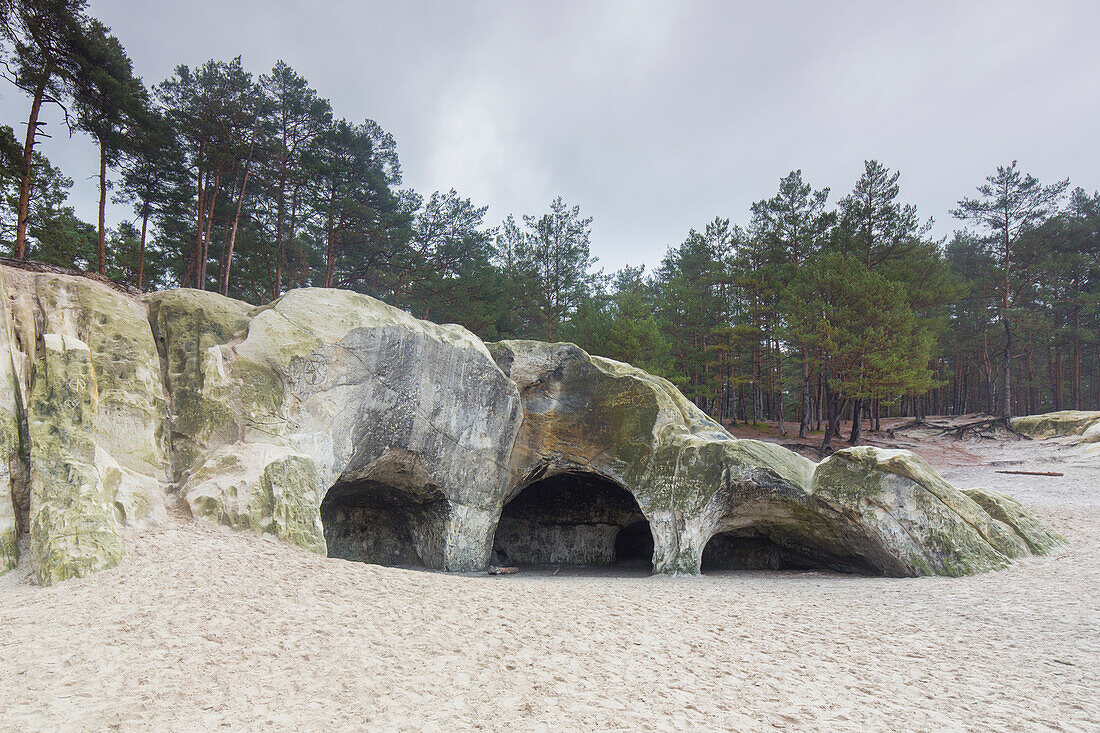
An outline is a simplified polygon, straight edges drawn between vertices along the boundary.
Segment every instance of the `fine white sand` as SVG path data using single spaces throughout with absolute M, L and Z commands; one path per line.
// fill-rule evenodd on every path
M 1100 469 L 1075 464 L 1064 479 L 1009 476 L 957 461 L 941 466 L 953 482 L 1014 492 L 1072 543 L 1048 557 L 1028 559 L 1005 571 L 967 578 L 879 579 L 814 572 L 740 572 L 691 579 L 567 570 L 488 578 L 392 569 L 318 557 L 280 542 L 193 521 L 175 511 L 160 528 L 128 532 L 125 562 L 113 570 L 48 588 L 34 587 L 26 563 L 0 579 L 0 730 L 929 730 L 1100 730 Z M 1045 465 L 1029 454 L 1029 468 Z

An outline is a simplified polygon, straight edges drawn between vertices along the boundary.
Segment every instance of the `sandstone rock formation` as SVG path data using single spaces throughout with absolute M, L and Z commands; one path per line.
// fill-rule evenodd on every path
M 1063 410 L 1055 412 L 1011 418 L 1009 424 L 1014 431 L 1036 439 L 1076 436 L 1082 436 L 1085 442 L 1100 442 L 1100 411 Z
M 50 583 L 111 566 L 121 558 L 124 549 L 116 528 L 122 523 L 152 522 L 163 516 L 168 453 L 167 414 L 159 358 L 143 304 L 100 283 L 85 278 L 4 268 L 2 288 L 0 378 L 5 388 L 0 399 L 0 429 L 8 454 L 6 483 L 17 525 L 30 533 L 32 559 L 39 582 Z
M 841 451 L 819 465 L 776 445 L 734 438 L 686 399 L 671 383 L 629 365 L 593 356 L 572 345 L 511 340 L 487 345 L 461 327 L 423 322 L 369 297 L 339 290 L 299 289 L 257 309 L 209 292 L 177 289 L 136 298 L 92 280 L 4 268 L 4 329 L 0 329 L 0 440 L 10 456 L 0 509 L 0 569 L 14 564 L 16 529 L 28 533 L 38 579 L 45 584 L 112 565 L 121 555 L 120 524 L 156 520 L 163 512 L 165 492 L 178 492 L 196 517 L 279 537 L 309 550 L 354 560 L 462 571 L 483 570 L 489 562 L 609 564 L 627 558 L 663 573 L 698 573 L 701 568 L 822 568 L 884 575 L 961 574 L 990 570 L 1059 541 L 1019 505 L 1004 497 L 959 492 L 910 452 L 858 448 Z

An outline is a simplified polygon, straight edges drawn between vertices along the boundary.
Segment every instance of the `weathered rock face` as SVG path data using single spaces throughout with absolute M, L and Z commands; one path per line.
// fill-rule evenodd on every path
M 338 290 L 306 289 L 293 291 L 271 305 L 247 311 L 217 294 L 177 290 L 149 296 L 150 311 L 166 360 L 167 381 L 172 397 L 172 425 L 180 490 L 195 514 L 297 540 L 304 546 L 324 551 L 326 543 L 320 518 L 321 502 L 329 495 L 326 511 L 334 519 L 328 537 L 339 554 L 357 559 L 403 560 L 448 569 L 463 570 L 484 567 L 500 506 L 499 487 L 507 482 L 508 459 L 521 413 L 517 391 L 492 360 L 485 346 L 464 328 L 426 323 L 368 297 Z M 379 521 L 394 539 L 384 542 L 341 517 L 358 512 L 361 517 L 373 505 L 385 514 Z
M 685 398 L 671 383 L 623 363 L 591 356 L 572 345 L 522 341 L 508 341 L 490 345 L 498 363 L 518 387 L 523 399 L 523 419 L 511 459 L 513 483 L 501 499 L 508 501 L 533 482 L 555 474 L 586 471 L 606 478 L 628 489 L 649 521 L 655 545 L 653 565 L 658 572 L 698 572 L 702 551 L 709 538 L 734 521 L 735 506 L 750 512 L 753 502 L 784 502 L 804 494 L 814 467 L 812 462 L 780 447 L 755 441 L 737 441 Z
M 1011 418 L 1009 425 L 1017 432 L 1035 438 L 1043 438 L 1083 436 L 1085 442 L 1093 442 L 1100 441 L 1100 411 L 1063 410 L 1049 413 Z
M 612 565 L 630 555 L 621 542 L 630 527 L 641 524 L 639 542 L 649 547 L 643 558 L 635 554 L 634 558 L 650 562 L 653 554 L 652 532 L 645 517 L 631 493 L 614 483 L 591 474 L 575 474 L 563 473 L 539 480 L 520 493 L 504 507 L 494 535 L 493 551 L 502 563 L 573 565 Z
M 29 531 L 39 578 L 46 583 L 110 565 L 121 557 L 120 523 L 155 520 L 162 511 L 165 486 L 179 492 L 196 517 L 272 535 L 313 551 L 354 560 L 455 570 L 482 570 L 494 552 L 504 562 L 606 564 L 632 557 L 666 573 L 698 573 L 704 557 L 714 567 L 808 567 L 891 575 L 960 574 L 992 569 L 1059 541 L 1014 501 L 960 493 L 912 454 L 863 448 L 842 451 L 819 465 L 773 444 L 735 439 L 694 406 L 669 382 L 622 363 L 595 357 L 570 344 L 509 341 L 486 345 L 463 328 L 425 323 L 369 297 L 338 290 L 300 289 L 258 309 L 208 292 L 178 289 L 134 299 L 90 280 L 3 270 L 8 289 L 0 366 L 0 440 L 9 457 L 8 492 L 0 492 L 0 563 L 13 564 L 16 527 Z
M 717 537 L 711 564 L 728 567 L 820 567 L 885 575 L 964 574 L 999 568 L 1030 550 L 1015 532 L 941 478 L 931 467 L 910 452 L 865 447 L 842 450 L 819 465 L 773 444 L 735 439 L 686 399 L 668 382 L 627 365 L 588 355 L 573 345 L 518 341 L 490 345 L 499 364 L 517 384 L 523 399 L 523 420 L 512 457 L 516 483 L 506 500 L 533 481 L 554 473 L 585 471 L 605 477 L 630 490 L 650 524 L 655 542 L 654 569 L 663 572 L 699 572 L 704 549 Z
M 123 548 L 95 459 L 97 448 L 95 430 L 99 402 L 89 346 L 75 337 L 52 333 L 43 336 L 43 347 L 34 367 L 28 410 L 31 491 L 30 512 L 31 544 L 39 583 L 47 584 L 113 566 L 122 558 Z
M 987 513 L 981 506 L 943 480 L 927 463 L 908 451 L 858 447 L 842 450 L 822 462 L 814 472 L 812 491 L 815 499 L 837 512 L 856 516 L 863 530 L 892 555 L 896 565 L 890 574 L 909 575 L 962 575 L 1005 567 L 1011 559 L 1028 554 L 1028 548 L 1013 530 Z
M 19 375 L 14 359 L 15 351 L 9 306 L 9 298 L 0 278 L 0 316 L 4 320 L 0 327 L 0 574 L 16 566 L 18 558 L 18 520 L 15 502 L 16 494 L 21 492 L 15 485 L 25 483 L 26 469 L 23 449 L 23 413 Z
M 3 353 L 0 357 L 0 376 L 7 388 L 0 402 L 0 417 L 9 458 L 6 476 L 18 528 L 28 532 L 38 581 L 49 583 L 114 565 L 123 554 L 118 531 L 119 524 L 155 521 L 164 514 L 165 469 L 168 459 L 165 396 L 160 374 L 160 361 L 148 324 L 145 308 L 131 297 L 89 279 L 3 268 Z
M 1017 501 L 1007 496 L 995 492 L 982 489 L 963 489 L 964 493 L 983 508 L 990 516 L 1006 525 L 1021 539 L 1034 554 L 1045 554 L 1057 546 L 1066 542 L 1064 538 L 1046 528 L 1028 511 Z

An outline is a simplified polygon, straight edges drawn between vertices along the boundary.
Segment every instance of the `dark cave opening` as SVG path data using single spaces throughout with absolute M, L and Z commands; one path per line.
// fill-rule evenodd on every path
M 709 540 L 703 551 L 700 568 L 702 573 L 763 570 L 780 571 L 834 571 L 843 573 L 881 576 L 882 571 L 863 558 L 847 555 L 838 555 L 806 543 L 804 538 L 788 535 L 781 531 L 769 531 L 759 528 L 748 527 L 719 533 Z
M 440 519 L 446 505 L 442 492 L 411 493 L 377 481 L 337 483 L 328 491 L 321 505 L 320 511 L 329 557 L 397 567 L 434 567 L 439 565 L 434 556 L 440 541 Z
M 493 555 L 495 563 L 528 566 L 565 565 L 651 567 L 654 542 L 649 524 L 631 493 L 613 481 L 591 473 L 570 472 L 551 476 L 529 485 L 504 506 L 494 539 Z
M 648 521 L 643 519 L 632 523 L 620 530 L 615 542 L 615 554 L 616 564 L 651 568 L 654 549 L 654 541 Z

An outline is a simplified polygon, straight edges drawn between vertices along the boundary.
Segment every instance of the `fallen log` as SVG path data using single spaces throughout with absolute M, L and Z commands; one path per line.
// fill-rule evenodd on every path
M 1003 474 L 1013 474 L 1024 475 L 1041 476 L 1060 477 L 1065 475 L 1061 472 L 1023 471 L 1025 470 L 997 470 L 996 473 Z

